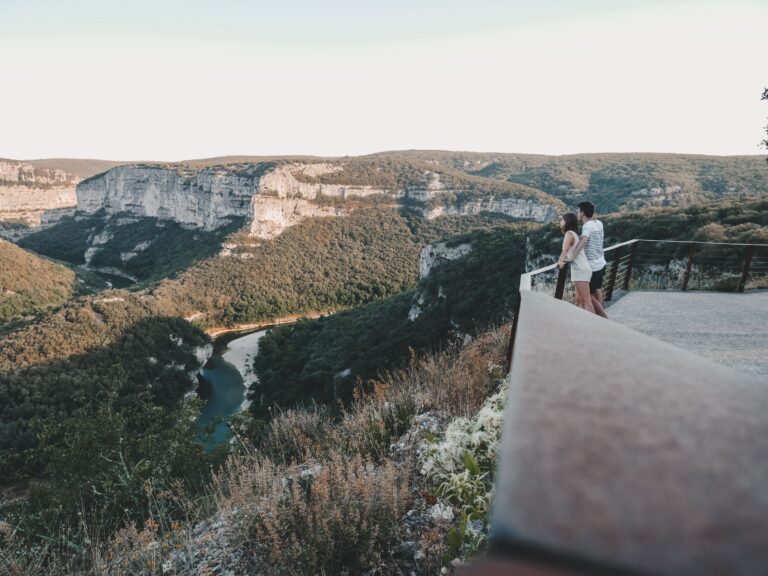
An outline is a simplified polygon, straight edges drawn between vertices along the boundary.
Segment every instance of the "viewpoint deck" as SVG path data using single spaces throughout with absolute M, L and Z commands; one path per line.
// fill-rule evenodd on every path
M 704 292 L 630 292 L 611 305 L 608 312 L 611 319 L 633 329 L 754 377 L 768 383 L 768 290 L 743 294 Z

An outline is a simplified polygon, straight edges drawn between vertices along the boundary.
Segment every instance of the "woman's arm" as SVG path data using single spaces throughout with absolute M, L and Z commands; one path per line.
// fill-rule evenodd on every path
M 566 262 L 566 258 L 568 251 L 574 242 L 572 234 L 566 234 L 563 241 L 563 248 L 558 260 L 558 265 L 561 269 L 565 266 Z

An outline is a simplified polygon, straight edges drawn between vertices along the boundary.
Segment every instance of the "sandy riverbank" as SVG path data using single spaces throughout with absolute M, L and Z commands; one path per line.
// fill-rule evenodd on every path
M 266 330 L 252 333 L 237 339 L 233 340 L 227 344 L 227 350 L 222 354 L 222 358 L 236 368 L 242 377 L 245 388 L 245 398 L 239 410 L 246 410 L 251 401 L 247 399 L 248 392 L 253 384 L 258 380 L 253 368 L 253 361 L 258 352 L 258 341 L 266 334 Z

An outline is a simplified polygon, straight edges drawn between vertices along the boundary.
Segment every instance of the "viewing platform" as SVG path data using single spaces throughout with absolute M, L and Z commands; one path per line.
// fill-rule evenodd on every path
M 752 376 L 768 384 L 768 291 L 741 294 L 706 292 L 661 292 L 642 291 L 625 294 L 607 309 L 611 319 L 637 331 Z
M 476 567 L 474 574 L 561 576 L 581 574 L 708 576 L 763 575 L 768 561 L 768 290 L 768 245 L 714 244 L 634 240 L 607 248 L 606 294 L 608 321 L 568 303 L 573 297 L 567 270 L 561 271 L 554 265 L 523 275 L 510 338 L 508 393 L 491 516 L 490 561 Z

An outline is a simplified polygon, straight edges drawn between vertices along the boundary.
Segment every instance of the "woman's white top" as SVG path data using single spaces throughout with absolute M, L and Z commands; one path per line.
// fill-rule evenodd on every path
M 571 262 L 570 266 L 571 276 L 571 282 L 582 281 L 588 281 L 591 279 L 592 271 L 588 260 L 583 249 L 578 254 L 574 259 L 573 257 L 573 253 L 579 242 L 579 236 L 573 230 L 568 230 L 564 238 L 564 243 L 569 234 L 573 236 L 574 242 L 567 254 L 567 259 Z

